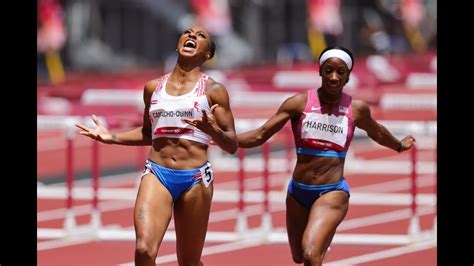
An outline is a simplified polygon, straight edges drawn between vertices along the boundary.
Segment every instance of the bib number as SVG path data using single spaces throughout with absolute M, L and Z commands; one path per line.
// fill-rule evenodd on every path
M 203 182 L 206 188 L 208 187 L 210 183 L 214 180 L 214 177 L 213 172 L 210 166 L 211 165 L 207 165 L 207 166 L 200 169 Z

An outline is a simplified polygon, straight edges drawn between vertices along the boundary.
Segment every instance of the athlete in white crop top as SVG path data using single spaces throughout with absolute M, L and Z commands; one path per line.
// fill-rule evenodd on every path
M 229 153 L 235 153 L 238 148 L 233 116 L 229 103 L 229 96 L 225 87 L 200 71 L 200 66 L 214 55 L 215 46 L 209 33 L 201 26 L 193 26 L 183 32 L 177 45 L 178 59 L 174 69 L 168 74 L 148 82 L 144 89 L 144 101 L 145 105 L 142 126 L 127 132 L 111 133 L 92 115 L 97 128 L 89 128 L 81 124 L 75 125 L 81 129 L 81 134 L 107 144 L 136 145 L 151 145 L 135 204 L 134 217 L 136 239 L 135 261 L 136 265 L 154 265 L 158 250 L 173 213 L 174 217 L 177 242 L 177 257 L 180 265 L 202 265 L 200 259 L 207 229 L 213 190 L 213 174 L 208 158 L 207 151 L 210 140 Z
M 376 122 L 371 115 L 369 105 L 361 100 L 357 100 L 342 92 L 344 85 L 348 82 L 353 64 L 353 57 L 350 51 L 344 48 L 326 48 L 321 54 L 319 71 L 322 81 L 321 87 L 309 90 L 290 97 L 283 102 L 276 113 L 271 117 L 260 127 L 254 130 L 238 134 L 239 147 L 249 148 L 261 145 L 284 126 L 288 120 L 291 120 L 297 155 L 297 160 L 289 186 L 286 201 L 286 220 L 288 236 L 293 259 L 297 263 L 304 263 L 310 265 L 321 265 L 325 254 L 331 242 L 337 227 L 344 218 L 348 209 L 349 187 L 343 173 L 346 152 L 352 139 L 354 126 L 366 131 L 369 137 L 378 143 L 393 150 L 400 152 L 410 149 L 416 140 L 411 136 L 407 136 L 400 141 L 391 134 L 384 126 Z

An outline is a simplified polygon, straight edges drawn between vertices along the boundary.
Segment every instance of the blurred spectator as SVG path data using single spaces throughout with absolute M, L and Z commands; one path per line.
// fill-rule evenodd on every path
M 62 8 L 60 4 L 57 0 L 38 0 L 38 14 L 37 37 L 37 52 L 45 56 L 46 65 L 51 82 L 55 84 L 62 82 L 64 79 L 64 72 L 61 60 L 59 54 L 59 52 L 64 45 L 66 38 L 66 31 L 64 25 Z
M 38 5 L 38 15 L 39 23 L 37 31 L 37 50 L 44 53 L 48 51 L 57 51 L 61 49 L 64 45 L 66 38 L 66 33 L 64 25 L 62 8 L 57 0 L 39 0 Z
M 360 15 L 362 26 L 359 33 L 359 40 L 361 52 L 365 54 L 377 53 L 381 54 L 402 53 L 406 52 L 410 50 L 410 45 L 405 35 L 403 22 L 399 14 L 397 3 L 390 3 L 377 0 L 358 0 L 358 10 Z
M 328 46 L 335 46 L 339 45 L 339 40 L 343 30 L 342 20 L 340 10 L 340 0 L 306 0 L 308 9 L 308 39 L 313 58 L 318 58 L 322 50 Z
M 358 0 L 347 0 L 348 5 L 353 5 L 356 11 L 356 21 L 359 25 L 359 37 L 356 44 L 362 54 L 372 53 L 389 54 L 396 54 L 410 52 L 422 52 L 427 50 L 429 43 L 436 34 L 436 4 L 435 0 Z
M 219 36 L 227 34 L 231 31 L 231 22 L 229 8 L 227 0 L 189 0 L 194 9 L 197 16 L 197 22 L 205 28 L 214 36 Z
M 192 24 L 200 24 L 207 28 L 214 37 L 219 53 L 204 65 L 216 68 L 232 68 L 252 64 L 306 61 L 314 60 L 326 46 L 343 46 L 351 48 L 355 56 L 374 54 L 386 55 L 413 52 L 422 52 L 428 49 L 436 49 L 436 0 L 229 0 L 125 0 L 117 1 L 99 0 L 38 0 L 38 62 L 46 62 L 41 56 L 46 55 L 46 51 L 62 51 L 66 66 L 70 69 L 114 70 L 142 66 L 173 66 L 176 58 L 174 37 Z M 50 53 L 50 65 L 59 65 L 59 58 Z M 64 3 L 63 7 L 66 14 L 63 23 L 62 10 L 60 3 Z
M 232 27 L 232 22 L 230 8 L 228 0 L 189 0 L 189 2 L 194 11 L 198 24 L 209 30 L 215 41 L 218 51 L 219 51 L 213 59 L 206 62 L 205 66 L 209 66 L 221 68 L 228 68 L 250 62 L 253 56 L 251 48 L 247 42 L 235 33 Z
M 422 52 L 427 50 L 430 43 L 434 34 L 432 28 L 435 23 L 436 18 L 435 18 L 430 14 L 428 12 L 428 7 L 432 6 L 435 0 L 426 0 L 424 4 L 422 0 L 400 0 L 400 6 L 401 16 L 404 23 L 405 31 L 408 39 L 413 49 L 418 52 Z

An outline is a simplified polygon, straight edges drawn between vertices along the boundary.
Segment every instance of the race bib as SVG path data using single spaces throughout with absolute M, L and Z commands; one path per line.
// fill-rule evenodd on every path
M 321 140 L 339 145 L 340 147 L 344 147 L 346 143 L 348 131 L 348 127 L 349 123 L 347 116 L 342 116 L 328 115 L 316 113 L 308 113 L 303 122 L 301 136 L 302 139 L 306 139 Z
M 214 179 L 214 177 L 212 169 L 210 164 L 208 163 L 206 166 L 201 168 L 200 170 L 202 179 L 205 186 L 207 188 L 209 185 Z

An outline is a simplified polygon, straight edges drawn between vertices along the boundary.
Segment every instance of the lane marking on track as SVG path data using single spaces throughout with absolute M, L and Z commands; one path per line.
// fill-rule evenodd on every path
M 411 194 L 407 193 L 381 193 L 353 192 L 351 194 L 350 205 L 368 205 L 391 206 L 403 206 L 411 204 Z M 104 189 L 101 194 L 109 199 L 115 199 L 117 201 L 103 201 L 99 203 L 99 210 L 102 212 L 122 210 L 134 207 L 134 205 L 131 199 L 136 197 L 128 192 L 123 192 L 122 189 Z M 239 192 L 236 190 L 221 191 L 214 192 L 214 203 L 234 203 L 239 201 Z M 44 221 L 64 218 L 66 215 L 67 208 L 61 208 L 41 212 L 37 214 L 37 221 Z M 265 195 L 263 191 L 246 191 L 244 194 L 244 200 L 247 204 L 252 203 L 262 203 Z M 419 193 L 416 198 L 417 203 L 420 205 L 434 206 L 436 202 L 436 195 L 429 193 Z M 270 191 L 268 195 L 269 202 L 276 205 L 284 205 L 286 192 L 278 191 Z M 72 210 L 75 216 L 89 215 L 92 209 L 92 204 L 86 204 L 73 207 Z M 88 199 L 87 191 L 81 191 L 77 190 L 75 194 L 75 198 Z M 50 196 L 61 198 L 61 195 L 54 195 L 54 193 L 58 194 L 62 191 L 50 191 Z M 42 190 L 41 194 L 47 193 Z M 123 198 L 128 200 L 120 200 Z
M 380 224 L 392 222 L 411 218 L 411 208 L 406 208 L 404 209 L 398 210 L 371 215 L 358 218 L 353 218 L 348 220 L 344 220 L 340 225 L 337 230 L 337 232 L 347 230 L 375 225 Z M 418 210 L 418 214 L 419 216 L 431 214 L 437 211 L 432 207 L 420 207 Z
M 402 220 L 410 217 L 410 209 L 406 209 L 348 220 L 343 222 L 338 231 L 342 231 L 355 228 L 399 220 Z M 380 192 L 381 188 L 385 192 L 402 190 L 409 188 L 409 179 L 405 178 L 399 180 L 389 181 L 360 187 L 356 187 L 352 190 L 372 191 L 371 190 Z M 203 255 L 208 255 L 222 253 L 234 250 L 260 245 L 259 241 L 250 241 L 252 242 L 241 241 L 240 243 L 234 242 L 208 247 L 203 250 Z M 38 243 L 38 250 L 45 250 L 86 243 L 96 241 L 95 239 L 85 238 L 80 239 L 61 239 L 42 242 Z M 210 222 L 230 220 L 236 218 L 238 214 L 238 210 L 234 208 L 232 209 L 211 213 Z M 130 202 L 115 201 L 101 203 L 101 211 L 116 210 L 123 208 L 130 208 Z M 39 219 L 43 221 L 53 217 L 60 217 L 60 210 L 51 210 L 39 214 Z M 245 211 L 247 215 L 259 215 L 263 210 L 259 204 L 252 206 L 248 206 Z M 176 261 L 176 254 L 169 254 L 157 258 L 157 262 Z M 359 256 L 358 260 L 376 258 L 382 256 L 388 256 L 387 254 L 395 254 L 399 249 L 394 249 L 394 251 L 388 253 L 384 255 L 384 253 L 367 257 Z M 433 181 L 429 181 L 430 177 L 421 177 L 418 183 L 424 186 L 429 186 L 433 184 Z M 424 208 L 419 208 L 419 215 L 425 215 L 433 212 L 432 207 Z M 91 204 L 87 206 L 80 206 L 80 213 L 89 214 Z M 229 181 L 219 184 L 225 187 L 235 185 L 236 181 Z M 258 189 L 261 185 L 249 181 L 249 186 L 253 189 Z M 285 206 L 274 206 L 270 211 L 283 211 Z M 258 181 L 262 178 L 256 177 L 252 180 Z M 286 178 L 279 178 L 279 181 L 286 181 Z M 128 228 L 133 230 L 133 226 Z M 173 227 L 171 222 L 170 229 Z M 278 174 L 279 177 L 284 175 Z
M 360 264 L 398 256 L 425 250 L 427 249 L 436 248 L 438 242 L 434 241 L 425 241 L 427 242 L 422 242 L 408 245 L 400 247 L 389 249 L 367 254 L 356 256 L 334 261 L 330 261 L 324 264 L 330 266 L 348 266 Z
M 328 262 L 327 266 L 348 266 L 360 263 L 392 257 L 436 247 L 436 241 L 428 241 L 395 248 L 345 259 L 338 261 Z M 262 244 L 261 240 L 257 238 L 248 240 L 228 243 L 204 248 L 201 256 L 218 254 L 240 249 L 258 246 Z M 156 263 L 163 263 L 177 261 L 177 253 L 173 253 L 157 257 Z M 377 224 L 371 221 L 372 217 L 365 217 L 368 224 L 362 224 L 360 220 L 350 226 L 337 231 L 340 231 Z M 403 217 L 399 216 L 397 212 L 391 212 L 386 214 L 387 217 L 391 217 L 391 220 L 385 219 L 378 223 L 391 222 L 397 220 L 403 220 L 410 217 Z M 133 262 L 118 264 L 124 266 L 134 265 Z M 424 210 L 423 213 L 432 213 L 433 211 Z M 404 210 L 409 216 L 409 209 Z M 357 219 L 348 220 L 349 223 Z M 359 226 L 356 225 L 358 222 Z
M 113 200 L 115 201 L 99 202 L 98 209 L 102 212 L 106 212 L 122 210 L 133 208 L 133 204 L 129 201 L 123 201 Z M 66 215 L 67 208 L 60 208 L 58 209 L 54 209 L 37 213 L 37 221 L 40 222 L 59 219 L 64 219 Z M 92 211 L 92 204 L 83 204 L 85 205 L 75 206 L 72 209 L 75 216 L 90 215 Z
M 258 239 L 251 239 L 222 244 L 206 247 L 203 248 L 202 254 L 203 256 L 223 253 L 247 248 L 259 246 L 262 244 L 262 240 L 257 238 Z M 177 255 L 178 254 L 175 253 L 157 257 L 156 262 L 157 264 L 170 262 L 177 261 Z M 124 263 L 118 265 L 122 266 L 131 266 L 135 265 L 134 262 Z
M 87 243 L 96 241 L 95 237 L 88 236 L 84 237 L 77 237 L 71 238 L 57 239 L 48 241 L 44 241 L 37 244 L 37 251 L 48 250 L 52 249 L 65 247 L 74 245 L 85 244 Z
M 345 220 L 341 224 L 337 231 L 338 232 L 379 224 L 399 221 L 407 219 L 410 217 L 410 208 L 378 214 Z M 237 209 L 233 209 L 229 210 L 225 210 L 211 213 L 209 222 L 217 222 L 236 219 L 239 213 Z M 53 249 L 67 246 L 76 245 L 76 243 L 70 239 L 58 239 L 56 240 L 52 240 L 41 242 L 37 245 L 41 244 L 41 250 Z M 252 206 L 248 206 L 245 210 L 245 214 L 249 217 L 263 214 L 263 206 L 259 205 Z M 436 211 L 430 207 L 419 208 L 419 216 L 428 215 Z M 84 238 L 78 240 L 77 244 L 81 244 L 98 240 L 94 238 Z M 280 211 L 284 211 L 285 209 L 283 205 L 269 208 L 271 212 Z M 121 229 L 125 231 L 130 230 L 134 230 L 134 226 L 126 227 Z M 175 229 L 172 220 L 170 223 L 169 229 Z M 282 229 L 286 230 L 283 228 L 272 228 L 276 230 Z M 45 244 L 50 242 L 52 244 Z
M 407 177 L 408 178 L 400 178 L 395 180 L 382 182 L 373 184 L 358 186 L 351 188 L 352 191 L 363 192 L 380 192 L 378 193 L 387 192 L 394 192 L 407 190 L 411 189 L 411 179 Z M 435 185 L 436 183 L 435 177 L 429 175 L 425 175 L 417 178 L 416 182 L 418 190 L 420 188 L 429 187 Z

